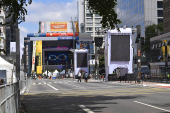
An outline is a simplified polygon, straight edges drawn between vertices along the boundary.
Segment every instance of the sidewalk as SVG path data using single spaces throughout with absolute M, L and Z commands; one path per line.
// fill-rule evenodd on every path
M 109 83 L 114 84 L 118 84 L 131 85 L 141 86 L 148 87 L 153 87 L 166 88 L 170 88 L 170 83 L 164 83 L 150 82 L 140 82 L 140 84 L 134 81 L 128 83 L 128 81 L 124 82 L 126 81 L 120 81 L 122 82 L 118 81 L 108 81 Z M 99 80 L 91 79 L 89 79 L 88 82 L 102 82 L 106 82 L 102 80 L 104 79 Z
M 108 81 L 111 83 L 116 84 L 120 84 L 133 85 L 139 86 L 143 86 L 147 87 L 145 86 L 150 87 L 155 87 L 166 88 L 170 88 L 170 84 L 168 83 L 163 83 L 149 82 L 140 82 L 140 84 L 136 82 L 135 84 L 135 81 L 130 82 L 132 83 L 129 82 L 128 84 L 127 80 L 125 84 L 125 81 L 121 81 L 121 84 L 120 81 Z

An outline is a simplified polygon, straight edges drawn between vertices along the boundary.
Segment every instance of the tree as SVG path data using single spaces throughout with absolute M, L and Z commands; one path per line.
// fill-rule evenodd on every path
M 91 12 L 91 13 L 95 13 L 98 14 L 103 17 L 101 23 L 103 28 L 112 28 L 110 29 L 117 27 L 118 29 L 118 24 L 122 23 L 121 22 L 118 18 L 117 20 L 117 15 L 115 9 L 114 9 L 117 3 L 117 0 L 87 0 L 89 4 L 88 6 Z M 25 15 L 27 15 L 27 11 L 25 7 L 26 5 L 27 7 L 27 3 L 30 4 L 31 4 L 32 0 L 1 0 L 0 3 L 0 7 L 2 7 L 3 6 L 5 11 L 9 10 L 9 14 L 5 17 L 7 18 L 11 18 L 12 20 L 10 22 L 6 23 L 0 23 L 3 25 L 12 25 L 17 22 L 18 22 L 18 24 L 25 21 Z
M 102 16 L 102 21 L 99 23 L 101 23 L 103 28 L 110 28 L 112 29 L 116 27 L 118 28 L 118 24 L 122 23 L 121 22 L 118 18 L 117 20 L 117 14 L 115 10 L 115 6 L 117 5 L 117 0 L 87 0 L 89 5 L 88 6 L 89 9 L 91 13 L 100 14 L 98 15 Z
M 3 8 L 3 11 L 7 11 L 9 12 L 6 16 L 6 18 L 10 18 L 11 20 L 10 22 L 2 23 L 0 23 L 2 25 L 9 25 L 9 26 L 14 24 L 16 23 L 20 24 L 20 23 L 25 21 L 25 15 L 27 15 L 27 11 L 25 7 L 26 5 L 27 7 L 27 3 L 30 4 L 31 4 L 32 0 L 28 0 L 28 3 L 27 0 L 0 0 L 0 7 Z
M 105 73 L 105 64 L 104 55 L 103 55 L 99 57 L 99 72 L 100 74 Z
M 150 38 L 154 37 L 158 35 L 158 31 L 160 31 L 160 34 L 163 34 L 163 23 L 159 23 L 158 25 L 155 24 L 147 26 L 145 29 L 145 42 L 143 46 L 142 47 L 142 52 L 150 52 Z

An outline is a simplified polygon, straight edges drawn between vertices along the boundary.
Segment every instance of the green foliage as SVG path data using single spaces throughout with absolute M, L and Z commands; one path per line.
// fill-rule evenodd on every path
M 163 32 L 163 23 L 161 23 L 157 25 L 155 24 L 148 26 L 145 28 L 145 43 L 142 47 L 142 52 L 150 52 L 150 38 L 154 37 L 158 35 L 158 30 L 160 30 L 160 34 L 164 33 Z
M 104 55 L 103 54 L 100 58 L 99 56 L 99 68 L 105 67 Z
M 91 13 L 100 14 L 98 15 L 102 16 L 102 21 L 99 23 L 101 23 L 103 28 L 110 28 L 112 29 L 116 27 L 118 28 L 118 24 L 122 23 L 121 22 L 118 18 L 117 20 L 117 15 L 115 9 L 116 4 L 117 6 L 117 0 L 87 0 L 89 4 L 88 8 L 89 8 Z
M 27 3 L 26 2 L 27 0 L 2 0 L 0 2 L 0 7 L 4 7 L 3 8 L 4 11 L 8 11 L 9 12 L 6 16 L 6 18 L 8 18 L 12 20 L 9 22 L 4 23 L 0 23 L 2 25 L 12 25 L 16 23 L 18 23 L 18 24 L 24 21 L 25 21 L 25 15 L 27 15 L 27 11 L 25 7 L 26 5 L 27 7 Z M 28 1 L 29 3 L 30 5 L 31 3 L 31 1 L 33 0 L 28 0 Z

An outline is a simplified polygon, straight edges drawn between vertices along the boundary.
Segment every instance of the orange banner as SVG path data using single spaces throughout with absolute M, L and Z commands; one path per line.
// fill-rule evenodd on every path
M 51 28 L 50 26 L 51 31 L 67 31 L 67 22 L 51 22 L 50 24 Z
M 46 37 L 52 37 L 65 36 L 73 36 L 73 33 L 46 33 Z M 79 36 L 79 33 L 75 33 L 75 36 Z

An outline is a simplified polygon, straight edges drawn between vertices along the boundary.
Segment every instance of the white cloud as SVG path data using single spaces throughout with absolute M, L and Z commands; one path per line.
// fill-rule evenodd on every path
M 33 2 L 32 4 L 27 7 L 26 8 L 28 12 L 28 15 L 26 17 L 26 22 L 37 23 L 40 21 L 70 21 L 72 16 L 73 19 L 77 14 L 77 0 L 73 0 L 75 1 L 65 3 L 59 2 L 52 2 L 47 4 L 40 2 Z

